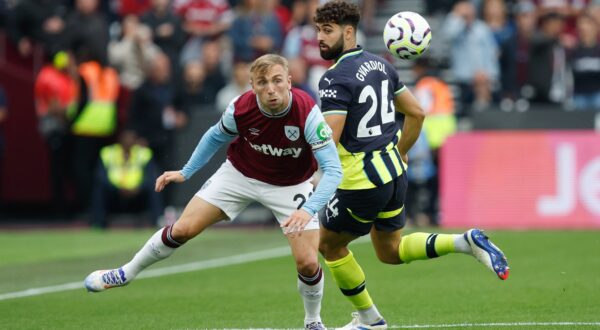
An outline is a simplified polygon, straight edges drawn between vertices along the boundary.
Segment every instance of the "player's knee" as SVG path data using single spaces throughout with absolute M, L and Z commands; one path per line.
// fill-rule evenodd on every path
M 397 252 L 392 249 L 384 249 L 386 250 L 377 249 L 376 252 L 378 259 L 382 262 L 386 264 L 390 264 L 394 265 L 396 264 L 400 264 L 401 262 L 400 258 Z
M 324 259 L 328 259 L 328 255 L 330 255 L 332 250 L 332 247 L 329 243 L 322 240 L 319 243 L 318 249 L 322 256 L 326 258 Z
M 198 234 L 195 229 L 191 226 L 185 223 L 181 223 L 180 220 L 173 225 L 171 233 L 172 237 L 177 241 L 181 243 L 183 243 L 191 239 L 197 235 Z
M 318 259 L 316 258 L 306 258 L 298 260 L 297 260 L 296 264 L 298 273 L 299 273 L 306 276 L 310 276 L 314 275 L 317 271 L 319 267 Z
M 337 260 L 342 258 L 348 254 L 348 250 L 346 246 L 341 246 L 336 244 L 332 244 L 323 240 L 321 240 L 319 244 L 319 251 L 323 257 L 327 260 Z

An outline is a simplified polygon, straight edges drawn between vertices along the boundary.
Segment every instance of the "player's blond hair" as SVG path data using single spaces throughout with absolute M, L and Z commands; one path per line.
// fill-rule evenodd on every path
M 281 65 L 287 73 L 289 71 L 287 59 L 282 56 L 275 54 L 266 54 L 256 59 L 251 65 L 250 70 L 251 75 L 257 74 L 260 76 L 264 76 L 269 70 L 272 66 L 277 65 Z

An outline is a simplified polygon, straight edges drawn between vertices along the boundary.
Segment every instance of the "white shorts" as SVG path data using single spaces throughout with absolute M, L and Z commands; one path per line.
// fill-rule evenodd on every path
M 283 223 L 293 212 L 302 206 L 313 192 L 313 186 L 310 180 L 291 186 L 276 186 L 254 179 L 246 177 L 240 172 L 227 160 L 221 166 L 205 183 L 195 195 L 221 209 L 230 219 L 235 219 L 251 202 L 258 202 L 271 210 L 279 223 Z M 319 222 L 316 213 L 306 226 L 305 230 L 319 229 Z

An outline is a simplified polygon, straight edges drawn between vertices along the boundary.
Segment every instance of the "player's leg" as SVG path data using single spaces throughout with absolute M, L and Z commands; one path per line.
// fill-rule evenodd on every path
M 439 257 L 451 253 L 462 253 L 472 255 L 500 278 L 504 280 L 508 278 L 509 272 L 509 267 L 502 251 L 492 243 L 486 235 L 480 229 L 472 229 L 462 234 L 444 234 L 417 232 L 401 237 L 400 230 L 390 232 L 379 230 L 375 227 L 371 232 L 372 242 L 379 260 L 388 264 L 392 264 L 409 263 L 416 260 L 425 260 Z
M 156 232 L 147 242 L 131 261 L 120 268 L 106 271 L 96 271 L 89 275 L 84 282 L 89 291 L 102 291 L 108 288 L 126 285 L 142 270 L 152 264 L 169 256 L 180 246 L 188 240 L 194 237 L 213 224 L 227 218 L 234 219 L 251 202 L 251 194 L 255 193 L 252 184 L 227 161 L 219 169 L 202 187 L 190 201 L 179 219 L 173 226 L 168 226 Z
M 316 215 L 306 226 L 302 234 L 288 239 L 296 263 L 297 275 L 297 288 L 303 300 L 305 313 L 304 324 L 306 329 L 324 329 L 320 314 L 324 283 L 324 279 L 318 259 L 319 223 Z M 255 187 L 261 192 L 257 200 L 272 211 L 279 223 L 283 223 L 291 213 L 300 208 L 309 197 L 313 189 L 313 185 L 308 181 L 297 185 L 284 187 L 262 184 Z
M 509 268 L 503 253 L 478 229 L 472 229 L 463 234 L 443 234 L 418 232 L 401 237 L 400 230 L 404 227 L 405 221 L 404 198 L 406 190 L 406 181 L 403 175 L 394 180 L 395 195 L 383 211 L 378 214 L 371 235 L 372 240 L 377 256 L 382 262 L 390 264 L 410 263 L 415 260 L 423 260 L 435 258 L 451 253 L 459 253 L 470 254 L 474 256 L 502 279 L 507 279 Z
M 456 252 L 470 254 L 471 252 L 469 245 L 462 235 L 426 233 L 421 232 L 413 233 L 403 237 L 401 235 L 401 230 L 389 231 L 382 230 L 375 226 L 371 232 L 371 239 L 377 255 L 380 261 L 389 264 L 393 264 L 408 263 L 415 260 L 422 260 L 434 258 Z
M 297 284 L 298 290 L 303 299 L 305 314 L 304 324 L 307 329 L 323 329 L 320 313 L 323 294 L 324 282 L 323 272 L 318 261 L 318 252 L 319 232 L 317 228 L 312 230 L 305 230 L 300 236 L 288 237 L 289 242 L 296 265 L 298 276 Z
M 132 260 L 119 268 L 110 270 L 101 270 L 91 273 L 85 280 L 85 285 L 88 291 L 95 292 L 103 291 L 106 289 L 125 285 L 132 281 L 142 270 L 155 263 L 168 257 L 179 247 L 190 239 L 194 237 L 213 224 L 228 217 L 223 211 L 215 206 L 196 196 L 194 196 L 187 205 L 182 214 L 175 224 L 162 228 L 155 233 L 135 255 Z
M 353 321 L 343 329 L 352 329 L 360 327 L 368 329 L 383 329 L 387 328 L 385 321 L 377 309 L 366 288 L 366 277 L 361 267 L 348 247 L 349 243 L 359 237 L 367 234 L 372 226 L 372 222 L 351 213 L 352 207 L 357 211 L 360 204 L 356 202 L 363 198 L 370 199 L 359 192 L 343 192 L 338 190 L 329 202 L 324 213 L 320 215 L 322 226 L 320 232 L 319 250 L 325 259 L 325 262 L 342 293 L 351 303 L 357 312 L 353 314 Z

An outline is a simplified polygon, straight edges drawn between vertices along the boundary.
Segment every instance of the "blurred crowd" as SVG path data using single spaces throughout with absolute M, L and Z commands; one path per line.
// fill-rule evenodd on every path
M 164 205 L 170 205 L 170 192 L 159 198 L 153 197 L 153 186 L 147 184 L 147 174 L 156 177 L 156 172 L 181 167 L 174 161 L 173 144 L 175 132 L 187 126 L 195 111 L 223 111 L 234 97 L 250 89 L 248 64 L 265 53 L 282 53 L 289 58 L 293 85 L 306 91 L 316 99 L 318 79 L 330 64 L 320 58 L 316 33 L 310 21 L 320 0 L 0 0 L 0 25 L 21 58 L 30 58 L 41 48 L 46 62 L 36 75 L 34 91 L 40 134 L 46 142 L 49 151 L 53 204 L 59 213 L 67 212 L 78 214 L 91 210 L 91 222 L 98 227 L 106 226 L 106 209 L 123 206 L 121 201 L 134 200 L 152 212 L 153 221 L 158 221 Z M 4 116 L 4 95 L 0 93 L 0 122 Z M 366 13 L 373 11 L 372 0 L 362 2 Z M 72 185 L 75 191 L 71 199 L 66 192 Z
M 458 87 L 459 100 L 463 106 L 456 110 L 458 116 L 468 116 L 474 111 L 482 111 L 494 106 L 506 111 L 525 111 L 531 108 L 558 108 L 566 110 L 600 111 L 600 48 L 599 43 L 600 1 L 594 0 L 479 0 L 475 1 L 427 1 L 429 14 L 442 20 L 437 37 L 442 38 L 448 53 L 449 66 L 454 80 Z
M 412 89 L 427 114 L 422 134 L 409 154 L 409 193 L 407 197 L 408 216 L 416 224 L 437 224 L 439 217 L 438 192 L 439 152 L 447 138 L 456 132 L 460 120 L 468 122 L 477 112 L 494 111 L 600 111 L 600 47 L 599 42 L 600 0 L 427 0 L 426 5 L 427 17 L 433 28 L 434 42 L 428 56 L 417 60 L 412 67 L 412 75 L 415 79 Z
M 289 59 L 293 85 L 306 91 L 316 99 L 318 80 L 331 63 L 321 58 L 311 17 L 322 0 L 2 0 L 0 4 L 0 26 L 22 58 L 30 58 L 37 48 L 43 50 L 45 61 L 35 80 L 35 106 L 39 122 L 39 131 L 49 149 L 53 202 L 58 211 L 73 210 L 80 212 L 90 210 L 93 225 L 106 227 L 106 209 L 125 200 L 145 205 L 156 223 L 170 201 L 169 193 L 157 199 L 148 180 L 159 172 L 181 166 L 173 161 L 173 143 L 176 132 L 184 128 L 198 111 L 223 112 L 230 100 L 250 88 L 248 66 L 258 56 L 271 52 L 280 53 Z M 438 153 L 445 140 L 457 130 L 457 119 L 468 118 L 475 112 L 496 109 L 507 111 L 554 108 L 562 110 L 600 111 L 600 49 L 599 44 L 600 0 L 424 0 L 425 15 L 432 25 L 435 37 L 429 55 L 411 63 L 413 81 L 407 81 L 428 114 L 422 136 L 412 150 L 409 177 L 414 193 L 409 194 L 409 217 L 417 223 L 437 224 L 437 189 Z M 359 45 L 369 38 L 381 39 L 377 7 L 408 10 L 400 0 L 355 0 L 362 8 Z M 6 96 L 0 87 L 0 123 L 6 116 Z M 74 201 L 67 201 L 66 180 L 75 188 Z M 391 56 L 382 46 L 382 55 Z

